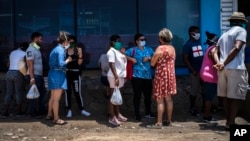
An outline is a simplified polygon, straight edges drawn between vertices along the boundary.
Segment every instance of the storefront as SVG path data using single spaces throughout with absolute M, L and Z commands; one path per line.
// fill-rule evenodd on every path
M 205 42 L 205 31 L 213 32 L 220 35 L 222 31 L 221 20 L 221 2 L 217 0 L 129 0 L 124 1 L 120 0 L 47 0 L 39 1 L 25 0 L 20 1 L 14 0 L 2 0 L 0 4 L 0 71 L 7 71 L 6 63 L 8 59 L 9 52 L 16 47 L 18 43 L 25 41 L 30 41 L 30 36 L 33 31 L 38 31 L 44 34 L 44 42 L 43 47 L 45 69 L 49 69 L 47 65 L 49 52 L 53 47 L 53 41 L 57 38 L 59 30 L 65 30 L 77 36 L 78 40 L 84 47 L 87 58 L 85 64 L 87 68 L 97 68 L 97 64 L 100 54 L 105 53 L 108 43 L 110 34 L 117 34 L 121 35 L 123 44 L 127 48 L 133 40 L 134 34 L 138 32 L 145 34 L 147 40 L 147 44 L 153 48 L 157 47 L 158 43 L 158 33 L 161 28 L 166 27 L 170 29 L 174 35 L 174 39 L 172 43 L 176 48 L 177 55 L 176 66 L 183 67 L 182 56 L 182 46 L 188 38 L 188 27 L 192 25 L 200 26 L 201 30 L 202 42 Z M 221 0 L 224 1 L 231 1 L 229 0 Z

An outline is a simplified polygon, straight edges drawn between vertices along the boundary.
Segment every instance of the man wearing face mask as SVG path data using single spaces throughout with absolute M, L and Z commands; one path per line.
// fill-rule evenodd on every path
M 200 34 L 199 27 L 195 26 L 190 26 L 188 32 L 189 36 L 189 40 L 187 41 L 183 47 L 183 61 L 184 63 L 187 67 L 190 73 L 191 86 L 190 101 L 190 111 L 189 111 L 192 115 L 197 117 L 200 116 L 200 115 L 195 105 L 196 97 L 199 93 L 200 93 L 201 89 L 202 82 L 199 75 L 202 63 L 203 57 L 203 50 L 199 38 L 200 40 Z M 204 99 L 203 97 L 202 95 L 202 99 Z
M 150 64 L 151 58 L 153 55 L 153 51 L 151 47 L 147 46 L 146 45 L 146 39 L 144 35 L 140 33 L 136 34 L 135 34 L 134 38 L 135 44 L 138 46 L 128 49 L 126 52 L 127 59 L 133 62 L 134 63 L 133 72 L 132 83 L 134 95 L 133 100 L 134 107 L 135 113 L 135 118 L 138 122 L 139 121 L 141 120 L 140 109 L 140 103 L 142 92 L 144 96 L 145 114 L 145 118 L 156 118 L 154 117 L 156 116 L 151 113 L 151 107 L 152 87 L 152 71 L 153 71 Z M 133 53 L 134 51 L 134 55 L 132 55 Z
M 216 46 L 217 46 L 217 51 L 219 54 L 219 61 L 214 67 L 218 70 L 218 96 L 223 98 L 223 103 L 227 121 L 226 122 L 226 129 L 229 129 L 229 126 L 235 124 L 235 120 L 240 105 L 246 98 L 247 91 L 248 85 L 248 74 L 244 63 L 245 55 L 246 38 L 247 34 L 246 29 L 247 20 L 242 12 L 234 12 L 229 19 L 230 24 L 231 28 L 220 37 L 218 42 Z M 213 56 L 218 57 L 217 52 Z
M 36 84 L 40 94 L 39 99 L 29 100 L 29 113 L 31 117 L 37 118 L 41 118 L 41 114 L 42 115 L 46 113 L 45 108 L 45 99 L 44 101 L 46 91 L 43 76 L 43 70 L 42 55 L 40 49 L 40 44 L 42 43 L 42 39 L 43 35 L 41 33 L 37 32 L 33 32 L 31 36 L 31 40 L 32 40 L 27 50 L 26 51 L 26 56 L 28 69 L 26 79 L 29 81 L 30 85 Z M 38 105 L 37 103 L 38 101 Z

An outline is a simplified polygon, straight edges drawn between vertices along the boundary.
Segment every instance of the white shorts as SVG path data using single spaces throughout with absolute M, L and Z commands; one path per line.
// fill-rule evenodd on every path
M 115 78 L 113 77 L 108 77 L 108 81 L 109 81 L 110 88 L 115 88 L 116 87 L 115 84 Z M 125 79 L 120 77 L 119 78 L 119 84 L 118 88 L 120 88 L 124 86 Z
M 221 97 L 225 97 L 233 99 L 245 100 L 248 89 L 248 74 L 246 70 L 227 69 L 223 69 L 223 70 L 218 72 L 218 84 L 217 95 Z

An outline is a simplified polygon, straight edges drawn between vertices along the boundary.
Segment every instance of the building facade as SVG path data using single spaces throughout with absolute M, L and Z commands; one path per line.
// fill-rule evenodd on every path
M 8 69 L 7 64 L 10 51 L 17 47 L 21 42 L 28 41 L 29 43 L 31 33 L 35 31 L 41 32 L 44 36 L 44 41 L 42 48 L 45 69 L 48 69 L 48 56 L 52 48 L 60 30 L 64 30 L 76 35 L 79 43 L 82 43 L 85 53 L 85 58 L 84 67 L 91 69 L 98 67 L 97 63 L 100 55 L 106 52 L 108 45 L 109 36 L 112 34 L 119 34 L 122 38 L 123 46 L 128 47 L 133 43 L 133 38 L 134 34 L 139 32 L 145 34 L 147 40 L 147 44 L 153 48 L 157 47 L 158 43 L 158 31 L 164 27 L 167 27 L 173 32 L 174 36 L 172 43 L 176 48 L 177 55 L 176 66 L 183 67 L 182 56 L 182 46 L 188 38 L 188 27 L 194 25 L 201 27 L 201 43 L 205 42 L 205 31 L 209 31 L 219 35 L 225 31 L 228 27 L 228 19 L 233 11 L 241 11 L 245 12 L 246 16 L 250 16 L 246 9 L 246 5 L 250 6 L 249 0 L 156 0 L 102 0 L 46 0 L 40 1 L 24 0 L 20 1 L 16 0 L 0 0 L 0 71 L 4 72 Z

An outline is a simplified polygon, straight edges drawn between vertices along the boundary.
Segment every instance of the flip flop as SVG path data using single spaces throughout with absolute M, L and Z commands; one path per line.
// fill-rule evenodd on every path
M 46 120 L 53 120 L 53 116 L 48 116 L 47 115 Z
M 53 123 L 59 125 L 64 125 L 68 123 L 66 122 L 65 121 L 61 119 L 56 119 L 58 120 L 53 120 Z

